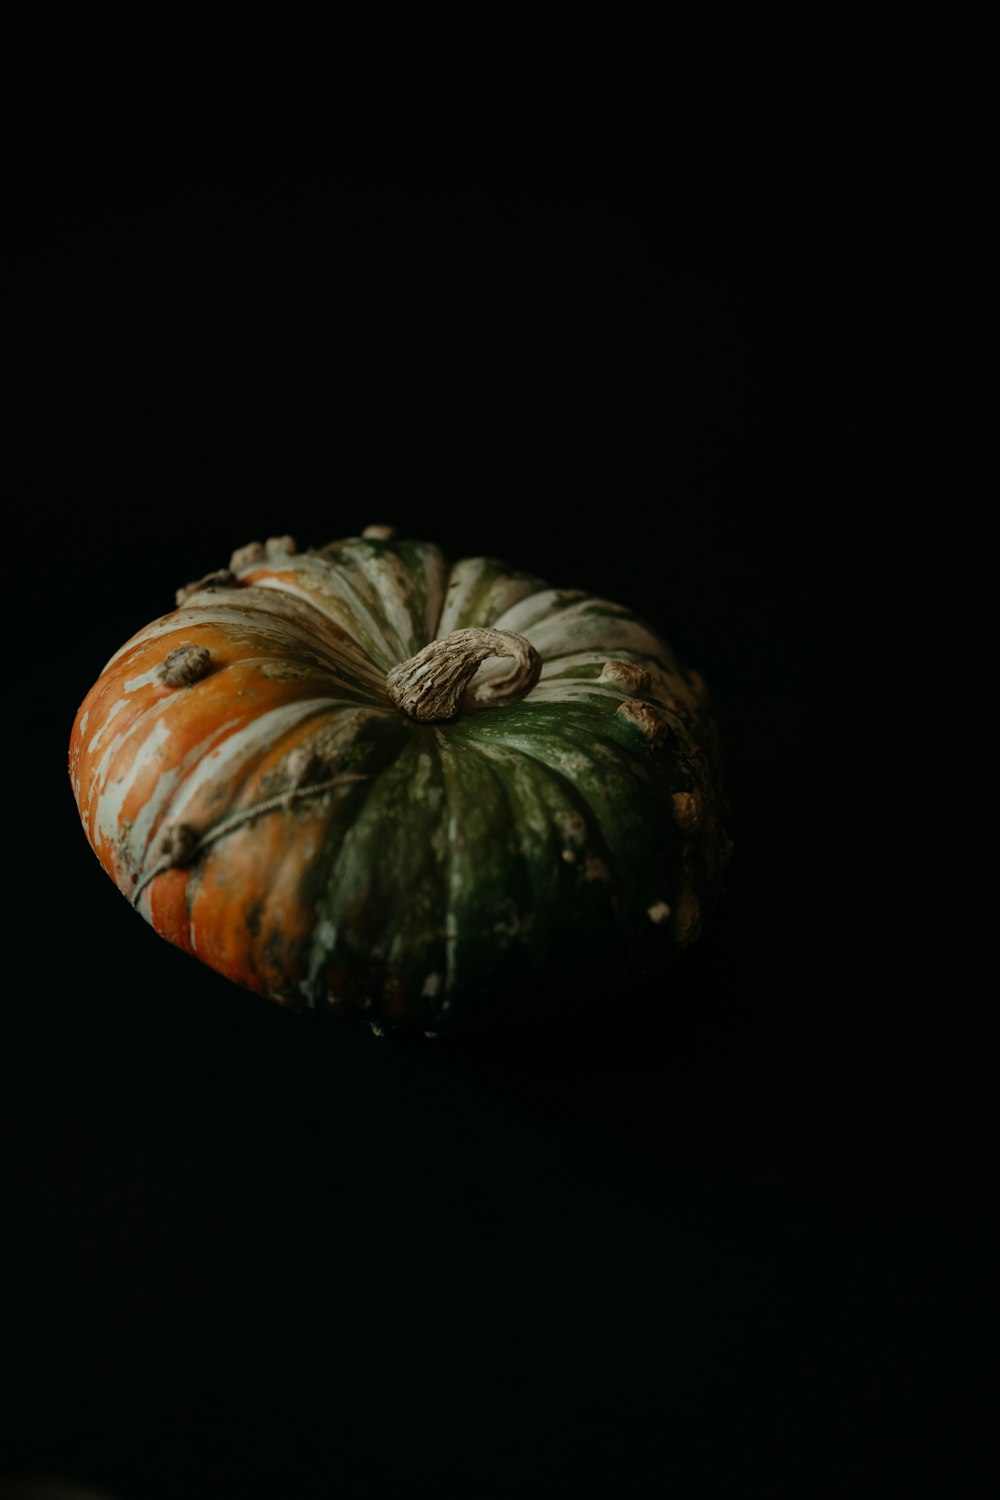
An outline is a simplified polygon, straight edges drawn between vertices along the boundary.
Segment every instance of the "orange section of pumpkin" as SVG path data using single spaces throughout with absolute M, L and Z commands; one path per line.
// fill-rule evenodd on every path
M 307 953 L 313 917 L 309 904 L 302 902 L 303 841 L 321 849 L 331 816 L 330 809 L 319 804 L 310 809 L 307 828 L 297 819 L 267 816 L 235 830 L 201 856 L 196 867 L 165 872 L 150 887 L 152 924 L 159 933 L 241 985 L 285 1002 L 293 1001 L 295 986 L 304 976 L 300 955 Z M 261 881 L 262 868 L 267 870 L 267 881 Z
M 158 932 L 238 983 L 287 1002 L 304 972 L 296 956 L 307 952 L 313 919 L 312 907 L 302 899 L 303 877 L 314 859 L 330 846 L 331 803 L 297 800 L 293 817 L 274 808 L 227 833 L 200 854 L 196 867 L 164 872 L 150 885 L 150 919 Z M 262 748 L 236 779 L 228 767 L 217 782 L 208 779 L 184 806 L 184 819 L 196 832 L 209 831 L 221 819 L 249 812 L 289 788 L 287 766 L 295 751 L 307 745 L 328 717 L 321 711 Z
M 125 890 L 125 874 L 118 857 L 118 837 L 149 802 L 163 774 L 189 774 L 224 740 L 274 709 L 329 693 L 329 681 L 319 673 L 287 679 L 269 676 L 260 669 L 267 660 L 282 659 L 278 651 L 254 652 L 248 661 L 246 645 L 236 646 L 221 627 L 207 623 L 158 636 L 127 653 L 106 672 L 82 706 L 74 727 L 71 756 L 77 786 L 92 786 L 89 809 L 84 808 L 91 840 L 105 869 Z M 212 655 L 212 670 L 193 687 L 163 688 L 154 676 L 127 691 L 127 684 L 154 672 L 168 653 L 180 642 L 206 647 Z M 129 789 L 123 797 L 114 834 L 97 826 L 101 796 L 110 784 L 131 779 Z M 148 733 L 166 723 L 168 731 L 151 755 L 148 748 Z M 106 726 L 87 741 L 84 725 Z M 150 829 L 151 840 L 156 838 L 162 817 Z M 234 787 L 229 782 L 226 801 L 231 804 Z M 111 717 L 116 703 L 124 703 Z

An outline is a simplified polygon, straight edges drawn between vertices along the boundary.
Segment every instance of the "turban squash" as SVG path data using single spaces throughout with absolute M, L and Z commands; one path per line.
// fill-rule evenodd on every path
M 581 1016 L 594 995 L 627 1006 L 696 935 L 718 891 L 730 844 L 723 829 L 715 737 L 699 676 L 682 668 L 666 641 L 624 608 L 577 590 L 558 589 L 489 557 L 448 562 L 437 546 L 372 526 L 359 536 L 300 553 L 289 536 L 239 549 L 228 566 L 177 592 L 177 608 L 140 630 L 111 658 L 78 711 L 70 746 L 71 781 L 87 837 L 108 875 L 158 933 L 230 979 L 287 1006 L 392 1027 L 455 1032 Z

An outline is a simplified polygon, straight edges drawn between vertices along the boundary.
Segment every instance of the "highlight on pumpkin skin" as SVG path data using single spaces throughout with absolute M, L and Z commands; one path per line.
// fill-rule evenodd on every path
M 301 552 L 290 535 L 244 544 L 223 567 L 179 591 L 176 609 L 145 626 L 114 654 L 80 707 L 71 742 L 71 777 L 86 835 L 110 877 L 158 933 L 235 982 L 289 1007 L 417 1034 L 536 1024 L 597 986 L 648 986 L 699 933 L 719 893 L 728 853 L 715 738 L 700 677 L 682 666 L 664 639 L 624 607 L 479 556 L 450 563 L 437 547 L 374 525 L 360 535 Z

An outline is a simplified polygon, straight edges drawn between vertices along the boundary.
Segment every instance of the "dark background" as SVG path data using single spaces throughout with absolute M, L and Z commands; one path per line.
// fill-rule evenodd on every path
M 674 32 L 332 24 L 321 7 L 159 7 L 143 17 L 19 12 L 7 52 L 7 507 L 8 820 L 0 1332 L 7 1377 L 0 1473 L 63 1473 L 105 1484 L 122 1500 L 184 1495 L 266 1497 L 555 1494 L 986 1495 L 993 1452 L 997 1126 L 990 967 L 997 820 L 993 515 L 996 499 L 995 113 L 973 71 L 875 53 L 868 38 L 790 37 L 770 67 Z M 609 994 L 603 1030 L 487 1046 L 379 1041 L 365 1029 L 312 1026 L 230 985 L 159 941 L 118 898 L 84 844 L 65 772 L 75 709 L 112 650 L 239 544 L 279 531 L 315 545 L 378 521 L 619 599 L 656 623 L 714 686 L 737 848 L 714 926 L 676 965 L 653 1012 Z

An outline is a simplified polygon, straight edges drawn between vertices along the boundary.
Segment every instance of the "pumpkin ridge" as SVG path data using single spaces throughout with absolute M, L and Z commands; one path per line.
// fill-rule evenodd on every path
M 372 701 L 380 695 L 361 686 L 355 686 L 335 674 L 332 667 L 317 666 L 300 672 L 284 670 L 284 660 L 279 656 L 255 656 L 242 658 L 237 665 L 254 667 L 265 677 L 327 686 L 343 696 L 334 697 L 332 691 L 329 698 L 330 707 L 364 707 L 373 711 L 390 712 L 389 706 L 383 701 Z
M 440 603 L 428 642 L 440 638 L 442 634 L 442 624 L 448 604 L 450 591 L 458 561 L 446 559 L 447 571 L 442 587 Z
M 444 896 L 443 923 L 445 935 L 445 972 L 442 1001 L 450 1005 L 455 990 L 457 931 L 455 900 L 457 892 L 455 881 L 455 834 L 458 826 L 452 813 L 454 779 L 441 748 L 449 744 L 441 725 L 434 725 L 431 736 L 439 763 L 447 810 L 444 820 L 446 857 L 442 860 L 444 868 Z
M 335 559 L 330 559 L 328 565 L 337 571 L 338 585 L 344 586 L 362 601 L 379 628 L 379 632 L 389 654 L 404 653 L 405 660 L 407 628 L 413 631 L 413 621 L 405 597 L 405 587 L 400 587 L 399 571 L 412 589 L 414 582 L 406 565 L 399 556 L 393 539 L 374 544 L 370 539 L 344 538 L 337 544 Z M 397 617 L 400 610 L 406 614 L 406 625 Z M 369 564 L 374 564 L 374 579 L 369 570 Z M 395 596 L 389 597 L 394 588 Z M 398 571 L 394 574 L 393 563 Z
M 197 692 L 201 684 L 195 684 L 191 688 L 178 690 L 168 696 L 146 696 L 144 704 L 141 692 L 134 696 L 134 710 L 108 742 L 101 747 L 100 758 L 90 774 L 86 805 L 81 807 L 81 814 L 87 818 L 95 831 L 93 807 L 95 798 L 99 801 L 107 796 L 109 779 L 117 761 L 130 744 L 138 738 L 141 742 L 135 766 L 129 765 L 128 771 L 142 772 L 142 753 L 148 739 L 161 724 L 169 730 L 171 720 L 185 718 L 190 701 L 185 695 Z M 214 688 L 222 674 L 231 663 L 220 666 L 209 678 Z M 255 715 L 245 713 L 239 716 L 245 725 L 253 721 Z M 120 781 L 123 773 L 119 770 L 115 779 Z M 118 699 L 128 704 L 128 697 Z
M 289 789 L 250 805 L 222 819 L 202 832 L 180 858 L 166 856 L 150 871 L 142 877 L 132 897 L 132 905 L 136 907 L 148 884 L 166 870 L 193 863 L 203 852 L 220 839 L 270 812 L 289 808 L 294 802 L 341 786 L 369 780 L 369 776 L 363 773 L 347 773 L 321 781 Z M 178 827 L 190 828 L 181 820 Z
M 502 856 L 507 862 L 507 874 L 501 886 L 508 898 L 514 891 L 514 921 L 521 930 L 518 934 L 520 953 L 525 953 L 526 943 L 522 922 L 538 915 L 532 864 L 520 833 L 520 819 L 508 782 L 489 757 L 479 753 L 476 745 L 478 761 L 498 789 L 505 809 L 505 819 L 517 835 L 516 853 L 506 849 Z M 461 923 L 451 906 L 454 895 L 465 894 L 462 880 L 453 880 L 453 840 L 449 838 L 450 864 L 447 884 L 448 982 L 444 995 L 450 1006 L 456 986 L 460 935 L 464 929 L 468 932 L 468 918 Z M 443 726 L 438 738 L 438 754 L 446 787 L 457 787 L 457 778 L 447 765 L 441 747 L 447 747 L 447 754 L 458 754 L 470 745 L 467 737 L 453 735 Z M 463 800 L 468 801 L 468 792 L 447 791 L 450 807 L 460 814 Z M 481 932 L 473 941 L 496 943 L 496 933 Z M 494 912 L 493 923 L 502 918 L 502 912 Z M 466 989 L 460 983 L 457 989 Z
M 345 558 L 352 574 L 356 574 L 373 593 L 373 599 L 403 661 L 426 645 L 425 633 L 429 625 L 428 606 L 441 583 L 432 576 L 433 552 L 443 562 L 438 548 L 397 538 L 383 541 L 363 537 L 343 539 L 337 546 L 337 556 Z M 435 617 L 441 613 L 439 608 L 433 611 Z
M 626 961 L 641 967 L 651 934 L 645 928 L 650 908 L 663 901 L 668 907 L 677 905 L 678 874 L 674 867 L 682 858 L 682 840 L 673 818 L 669 792 L 686 779 L 672 751 L 654 755 L 641 740 L 633 746 L 627 725 L 618 734 L 613 715 L 587 704 L 574 705 L 574 726 L 563 711 L 549 720 L 556 725 L 554 740 L 580 759 L 584 772 L 593 778 L 594 794 L 547 755 L 548 733 L 528 727 L 549 705 L 532 706 L 529 700 L 468 723 L 478 735 L 528 755 L 567 780 L 587 804 L 604 837 L 606 828 L 620 835 L 611 845 L 615 882 L 622 899 L 627 930 L 622 943 L 627 945 Z M 663 834 L 652 843 L 638 825 L 623 845 L 619 808 L 630 805 L 640 785 L 646 787 L 646 795 L 662 804 L 662 819 L 645 820 L 648 833 L 656 826 Z M 595 741 L 610 756 L 622 780 L 616 785 L 607 781 L 592 753 Z M 613 853 L 626 847 L 635 852 L 627 865 Z M 599 799 L 607 797 L 607 805 L 602 808 Z M 597 805 L 592 798 L 600 793 Z
M 492 623 L 494 628 L 513 631 L 533 639 L 531 632 L 539 625 L 553 625 L 559 622 L 563 614 L 591 597 L 583 590 L 560 588 L 544 583 L 541 587 L 524 596 L 504 609 Z M 525 613 L 529 618 L 523 619 Z
M 254 588 L 269 589 L 308 605 L 340 631 L 345 629 L 334 608 L 324 608 L 322 583 L 333 575 L 339 587 L 348 598 L 338 598 L 338 593 L 330 592 L 331 603 L 335 599 L 347 610 L 353 611 L 364 633 L 349 637 L 364 656 L 383 672 L 396 663 L 395 649 L 384 634 L 385 621 L 379 621 L 347 576 L 347 569 L 321 553 L 307 553 L 290 560 L 296 566 L 270 570 L 254 569 L 247 579 Z M 315 593 L 291 581 L 302 576 L 315 578 L 319 585 Z
M 263 600 L 252 595 L 269 594 L 282 598 L 278 589 L 259 589 L 248 585 L 228 599 L 213 591 L 212 605 L 203 607 L 185 605 L 148 624 L 130 638 L 106 663 L 104 673 L 116 669 L 123 672 L 136 658 L 142 658 L 157 641 L 165 644 L 175 635 L 179 641 L 209 629 L 223 636 L 229 645 L 239 647 L 251 644 L 264 661 L 271 646 L 276 660 L 287 654 L 290 645 L 298 654 L 304 647 L 319 670 L 354 678 L 359 691 L 369 682 L 377 694 L 384 681 L 384 673 L 370 657 L 366 657 L 358 644 L 330 631 L 331 619 L 308 602 L 286 593 L 297 607 L 306 606 L 316 618 L 315 625 L 269 609 Z M 259 617 L 256 626 L 247 616 Z M 239 661 L 254 659 L 240 655 Z
M 674 652 L 654 630 L 623 607 L 585 596 L 561 601 L 558 606 L 524 620 L 520 616 L 531 600 L 525 600 L 502 615 L 495 623 L 494 628 L 523 633 L 547 662 L 567 651 L 601 650 L 610 658 L 628 651 L 654 655 L 666 672 L 676 671 L 678 666 Z
M 239 982 L 247 982 L 246 969 L 253 969 L 260 982 L 250 986 L 293 1008 L 317 1008 L 330 996 L 318 990 L 318 973 L 311 973 L 311 951 L 323 918 L 329 865 L 341 850 L 343 839 L 384 768 L 407 736 L 396 714 L 359 710 L 363 720 L 345 743 L 333 746 L 331 764 L 341 790 L 289 803 L 287 785 L 276 790 L 283 805 L 265 817 L 230 829 L 232 840 L 219 840 L 195 869 L 203 871 L 205 888 L 228 869 L 235 871 L 233 887 L 208 894 L 196 913 L 200 949 L 227 949 Z M 274 892 L 276 882 L 287 887 L 286 917 Z M 249 921 L 255 894 L 262 904 L 255 931 Z M 288 768 L 288 754 L 269 758 L 274 769 Z M 302 841 L 312 846 L 307 858 L 290 853 Z M 307 765 L 313 736 L 299 742 Z M 286 950 L 289 921 L 296 923 L 292 947 Z M 360 773 L 364 779 L 347 783 L 346 773 Z M 340 717 L 332 714 L 326 725 L 334 731 Z M 315 790 L 308 781 L 302 781 L 303 792 Z
M 301 598 L 290 591 L 261 585 L 245 585 L 240 591 L 233 590 L 234 598 L 230 601 L 217 595 L 212 611 L 231 611 L 232 624 L 238 628 L 248 613 L 260 616 L 267 622 L 268 632 L 290 639 L 298 649 L 303 644 L 314 655 L 321 669 L 356 677 L 359 692 L 368 681 L 377 689 L 381 683 L 378 666 L 356 641 L 347 641 L 339 635 L 331 637 L 329 616 L 315 606 L 311 600 Z M 307 608 L 316 618 L 316 626 L 307 628 L 304 622 L 274 613 L 262 599 L 252 597 L 258 594 L 284 596 Z M 363 661 L 352 662 L 348 645 L 355 647 Z M 371 671 L 363 674 L 360 667 L 371 662 Z M 204 620 L 206 611 L 198 611 L 198 616 Z
M 592 647 L 588 648 L 546 653 L 542 678 L 549 676 L 546 669 L 553 663 L 568 662 L 575 658 L 585 658 L 585 664 L 607 663 L 609 656 L 607 650 Z M 667 671 L 660 656 L 654 653 L 623 648 L 615 653 L 615 657 L 629 661 L 636 659 L 643 663 L 651 663 L 662 671 Z
M 511 766 L 524 762 L 531 780 L 537 779 L 534 794 L 544 810 L 553 844 L 558 842 L 558 814 L 551 811 L 551 798 L 542 791 L 539 784 L 550 783 L 581 819 L 586 832 L 587 857 L 581 864 L 578 857 L 584 852 L 578 834 L 573 838 L 565 829 L 561 860 L 588 885 L 592 882 L 606 892 L 612 927 L 624 947 L 623 967 L 628 963 L 631 947 L 627 908 L 623 895 L 627 887 L 624 873 L 607 837 L 599 812 L 591 805 L 584 792 L 565 771 L 520 747 L 510 747 L 497 740 L 470 739 L 466 742 L 488 760 Z M 552 920 L 553 913 L 546 909 L 547 895 L 540 887 L 535 862 L 525 855 L 534 913 L 541 913 L 545 924 Z M 517 825 L 521 818 L 506 779 L 500 776 Z M 570 932 L 580 937 L 579 911 L 574 911 L 572 920 L 567 924 Z M 555 894 L 555 918 L 557 927 L 565 893 L 560 891 Z M 593 878 L 588 872 L 594 864 L 601 874 Z
M 412 747 L 412 735 L 402 735 L 390 755 L 380 762 L 378 769 L 369 775 L 368 784 L 353 806 L 351 823 L 338 844 L 328 848 L 328 862 L 318 861 L 313 881 L 316 895 L 309 959 L 309 967 L 317 978 L 334 951 L 332 947 L 327 950 L 325 959 L 317 957 L 316 945 L 319 940 L 318 932 L 341 885 L 339 875 L 343 860 L 351 851 L 352 839 L 355 829 L 362 825 L 365 814 L 372 802 L 384 788 L 383 778 Z M 401 716 L 393 710 L 385 717 L 394 727 L 403 723 Z
M 146 832 L 145 855 L 149 852 L 165 826 L 188 823 L 184 813 L 206 784 L 217 780 L 220 767 L 215 765 L 207 774 L 205 768 L 209 758 L 221 744 L 231 751 L 238 736 L 255 728 L 259 737 L 261 727 L 269 717 L 282 716 L 279 725 L 262 743 L 255 746 L 244 762 L 239 759 L 239 748 L 232 758 L 238 762 L 235 768 L 225 761 L 225 785 L 229 790 L 228 808 L 220 816 L 220 821 L 231 815 L 230 810 L 259 764 L 286 736 L 301 733 L 303 726 L 329 712 L 329 700 L 312 698 L 292 700 L 251 717 L 217 744 L 207 745 L 199 756 L 188 763 L 182 762 L 177 769 L 182 775 L 168 786 L 163 802 Z M 214 821 L 199 831 L 199 837 L 215 826 Z M 291 711 L 296 709 L 302 710 L 294 717 Z M 144 887 L 148 882 L 140 875 Z
M 570 802 L 581 811 L 593 843 L 597 846 L 608 870 L 611 899 L 616 925 L 624 938 L 628 940 L 628 926 L 620 893 L 625 887 L 623 872 L 604 832 L 600 813 L 595 809 L 584 791 L 565 770 L 555 765 L 522 743 L 510 744 L 499 734 L 492 734 L 489 741 L 477 736 L 475 720 L 467 720 L 464 725 L 470 732 L 466 742 L 475 748 L 482 757 L 489 760 L 489 742 L 501 747 L 512 756 L 523 756 L 562 787 Z
M 495 628 L 497 620 L 518 602 L 548 589 L 548 585 L 541 579 L 512 568 L 498 559 L 477 556 L 458 559 L 452 564 L 434 639 L 438 639 L 459 629 L 478 627 Z M 490 597 L 495 590 L 516 595 L 516 599 L 497 600 Z M 455 599 L 448 597 L 453 586 L 458 593 Z M 467 572 L 471 575 L 467 580 L 463 575 Z
M 415 620 L 413 633 L 414 651 L 418 650 L 435 637 L 443 610 L 452 568 L 450 559 L 445 556 L 439 546 L 413 542 L 404 538 L 395 543 L 396 550 L 413 576 L 419 575 L 423 592 L 423 602 L 419 624 Z

